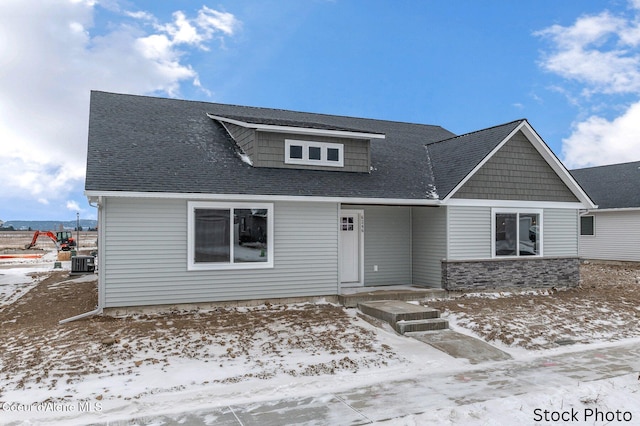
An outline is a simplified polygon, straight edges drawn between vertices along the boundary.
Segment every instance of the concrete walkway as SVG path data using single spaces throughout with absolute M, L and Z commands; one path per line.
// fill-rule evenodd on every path
M 343 392 L 321 394 L 313 397 L 284 399 L 275 401 L 222 407 L 215 409 L 162 417 L 152 419 L 153 425 L 200 425 L 204 424 L 235 425 L 359 425 L 422 413 L 454 404 L 462 405 L 552 388 L 614 377 L 640 371 L 640 342 L 599 349 L 594 349 L 551 356 L 542 356 L 533 360 L 521 361 L 515 360 L 487 363 L 485 367 L 478 365 L 464 371 L 444 373 L 437 372 L 408 380 L 389 381 Z

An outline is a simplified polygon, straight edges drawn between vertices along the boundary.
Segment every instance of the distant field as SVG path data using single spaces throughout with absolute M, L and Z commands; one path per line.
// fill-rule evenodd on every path
M 0 231 L 0 250 L 7 249 L 24 249 L 25 245 L 31 242 L 35 231 Z M 92 248 L 97 247 L 97 231 L 80 231 L 80 248 Z M 40 236 L 37 241 L 37 247 L 46 250 L 54 249 L 55 245 L 52 240 L 45 236 Z M 73 235 L 76 238 L 77 233 L 74 230 Z

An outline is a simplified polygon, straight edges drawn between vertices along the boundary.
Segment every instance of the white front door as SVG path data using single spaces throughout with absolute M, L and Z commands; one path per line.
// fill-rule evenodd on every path
M 341 248 L 341 284 L 362 285 L 361 274 L 361 245 L 362 231 L 361 212 L 353 210 L 342 210 L 340 216 L 339 224 Z

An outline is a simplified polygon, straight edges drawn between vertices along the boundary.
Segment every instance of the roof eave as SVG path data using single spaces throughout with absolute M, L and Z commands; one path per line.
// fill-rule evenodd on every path
M 372 133 L 342 130 L 320 129 L 301 127 L 252 123 L 242 121 L 207 113 L 208 118 L 222 122 L 233 124 L 246 128 L 268 132 L 272 132 L 292 134 L 300 134 L 318 136 L 326 136 L 345 137 L 357 139 L 385 139 L 387 135 L 376 133 Z
M 278 195 L 258 194 L 231 194 L 209 193 L 186 193 L 164 192 L 108 191 L 92 190 L 85 190 L 84 193 L 89 200 L 95 200 L 101 197 L 134 198 L 156 198 L 179 199 L 205 200 L 218 201 L 252 201 L 269 202 L 284 201 L 307 202 L 324 202 L 354 204 L 389 205 L 441 206 L 442 202 L 438 199 L 420 199 L 351 197 L 311 196 Z

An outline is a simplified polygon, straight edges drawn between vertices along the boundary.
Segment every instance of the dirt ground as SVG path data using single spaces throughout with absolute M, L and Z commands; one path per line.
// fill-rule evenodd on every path
M 210 382 L 237 382 L 251 377 L 268 378 L 281 373 L 297 376 L 328 374 L 341 370 L 357 372 L 360 367 L 384 364 L 396 356 L 389 346 L 378 344 L 372 331 L 352 324 L 356 319 L 339 307 L 328 304 L 279 305 L 248 308 L 221 308 L 208 311 L 177 312 L 121 318 L 93 317 L 60 325 L 57 321 L 94 309 L 97 302 L 96 281 L 84 283 L 71 281 L 68 272 L 54 272 L 45 277 L 30 291 L 12 304 L 0 308 L 0 326 L 3 338 L 3 349 L 0 353 L 0 375 L 7 388 L 18 389 L 44 388 L 53 389 L 58 386 L 69 386 L 69 390 L 86 375 L 95 374 L 103 377 L 135 374 L 137 367 L 148 364 L 159 365 L 163 370 L 178 358 L 203 359 L 229 372 L 211 377 Z M 293 366 L 286 363 L 286 355 L 295 352 L 317 357 L 317 361 Z M 249 373 L 233 374 L 233 361 L 256 365 Z M 0 398 L 4 392 L 0 380 Z
M 514 346 L 531 350 L 553 348 L 559 345 L 603 341 L 613 341 L 640 336 L 640 264 L 615 265 L 611 264 L 588 263 L 581 265 L 581 284 L 578 288 L 554 290 L 533 290 L 516 293 L 503 292 L 469 293 L 455 299 L 429 302 L 429 306 L 439 309 L 457 325 L 473 332 L 489 342 L 499 342 L 508 346 Z
M 202 359 L 220 366 L 227 373 L 212 377 L 204 382 L 236 382 L 251 378 L 267 378 L 283 373 L 295 376 L 330 374 L 339 370 L 356 372 L 359 368 L 397 362 L 397 357 L 392 348 L 379 342 L 372 331 L 354 324 L 355 316 L 343 308 L 327 304 L 284 305 L 249 308 L 221 308 L 208 311 L 175 312 L 159 315 L 141 315 L 125 318 L 94 317 L 60 325 L 57 321 L 94 309 L 97 303 L 96 281 L 71 280 L 67 272 L 55 271 L 35 277 L 40 280 L 35 287 L 12 304 L 0 307 L 0 324 L 3 340 L 0 362 L 0 398 L 6 389 L 50 389 L 68 386 L 69 391 L 87 375 L 96 374 L 100 376 L 131 375 L 142 365 L 157 365 L 164 369 L 177 359 Z M 588 264 L 582 266 L 582 285 L 578 288 L 555 291 L 533 290 L 521 293 L 470 293 L 456 299 L 432 301 L 429 305 L 441 309 L 454 325 L 466 328 L 489 341 L 530 350 L 556 347 L 563 344 L 611 341 L 640 336 L 640 265 L 621 266 Z M 287 364 L 287 353 L 305 354 L 317 361 L 296 365 Z M 233 374 L 233 361 L 253 366 L 239 374 Z

